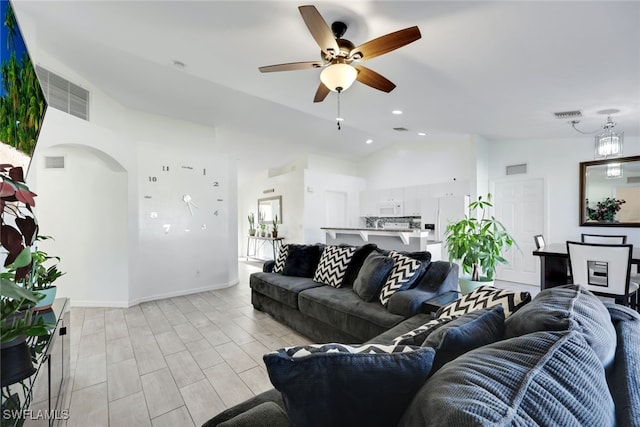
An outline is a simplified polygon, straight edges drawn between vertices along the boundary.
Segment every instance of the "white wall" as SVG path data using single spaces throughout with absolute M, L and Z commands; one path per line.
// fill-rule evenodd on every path
M 326 242 L 326 233 L 319 227 L 327 227 L 336 226 L 336 224 L 328 224 L 326 218 L 325 199 L 327 192 L 345 192 L 347 197 L 347 218 L 349 227 L 359 227 L 359 193 L 367 188 L 364 178 L 323 172 L 314 170 L 304 170 L 304 239 L 306 243 Z
M 375 189 L 392 188 L 434 183 L 450 182 L 454 180 L 461 181 L 468 181 L 475 187 L 476 154 L 475 143 L 470 137 L 462 137 L 455 140 L 446 140 L 399 143 L 393 144 L 368 156 L 358 163 L 358 175 L 364 177 L 367 183 L 367 189 Z
M 620 232 L 628 235 L 628 242 L 640 246 L 640 228 L 579 227 L 579 163 L 593 160 L 593 139 L 587 136 L 578 136 L 574 138 L 509 141 L 491 141 L 490 146 L 489 180 L 521 179 L 525 177 L 544 178 L 546 186 L 547 212 L 548 228 L 545 232 L 545 241 L 550 242 L 561 242 L 580 238 L 580 234 L 586 232 L 590 233 L 615 234 Z M 528 163 L 528 172 L 526 176 L 518 175 L 508 178 L 505 174 L 505 168 L 508 164 Z M 624 156 L 640 155 L 640 138 L 625 138 Z
M 93 86 L 74 70 L 69 69 L 50 52 L 41 51 L 31 36 L 30 51 L 35 62 L 90 91 L 90 121 L 81 120 L 52 108 L 48 109 L 34 157 L 39 166 L 30 170 L 28 182 L 38 196 L 38 217 L 45 233 L 56 237 L 55 246 L 47 249 L 63 258 L 62 269 L 68 272 L 60 281 L 60 295 L 70 296 L 73 305 L 128 306 L 141 301 L 223 287 L 237 282 L 237 185 L 235 164 L 227 155 L 216 151 L 216 134 L 213 128 L 125 108 Z M 206 192 L 204 186 L 209 185 L 198 176 L 175 175 L 158 182 L 158 190 L 149 195 L 148 179 L 163 165 L 171 165 L 177 174 L 181 165 L 193 165 L 209 171 L 222 184 L 214 191 Z M 161 221 L 168 216 L 183 234 L 176 243 L 177 227 L 159 238 L 149 226 L 152 201 Z M 182 197 L 186 192 L 202 193 L 195 203 L 208 214 L 207 218 L 189 218 Z M 43 155 L 65 155 L 69 167 L 57 175 L 43 169 Z M 186 234 L 186 227 L 199 232 Z M 28 20 L 23 32 L 29 33 Z M 220 215 L 212 216 L 217 207 Z
M 359 191 L 365 188 L 365 180 L 352 174 L 357 168 L 354 163 L 347 160 L 315 155 L 307 155 L 277 170 L 263 170 L 247 181 L 242 183 L 238 190 L 238 214 L 239 218 L 238 237 L 239 256 L 244 256 L 246 251 L 248 228 L 247 215 L 252 212 L 257 216 L 257 199 L 282 195 L 282 223 L 279 227 L 279 235 L 285 238 L 287 243 L 309 243 L 324 242 L 325 238 L 319 227 L 326 226 L 324 219 L 324 194 L 328 191 L 342 191 L 348 194 L 348 214 L 355 226 L 357 226 L 359 203 Z M 272 257 L 269 247 L 258 255 L 265 260 Z M 271 189 L 275 191 L 266 194 L 262 191 Z

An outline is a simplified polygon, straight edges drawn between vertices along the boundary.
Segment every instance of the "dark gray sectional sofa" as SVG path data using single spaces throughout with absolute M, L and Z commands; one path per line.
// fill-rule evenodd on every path
M 316 426 L 318 418 L 334 417 L 327 425 L 397 425 L 402 427 L 512 425 L 539 426 L 555 425 L 570 426 L 640 426 L 640 315 L 626 306 L 603 304 L 591 293 L 578 285 L 568 285 L 545 290 L 508 317 L 499 322 L 499 333 L 490 344 L 481 345 L 455 356 L 442 366 L 431 371 L 427 378 L 400 408 L 397 422 L 383 424 L 370 419 L 362 424 L 345 423 L 340 421 L 355 416 L 365 420 L 371 410 L 387 410 L 382 402 L 373 407 L 367 399 L 384 397 L 389 390 L 387 382 L 375 385 L 375 375 L 367 374 L 366 381 L 372 381 L 370 390 L 332 390 L 313 396 L 318 383 L 329 381 L 337 372 L 299 375 L 296 394 L 312 395 L 305 404 L 291 407 L 291 390 L 270 390 L 226 410 L 205 423 L 202 427 L 287 427 L 293 425 Z M 417 314 L 368 342 L 391 344 L 394 339 L 422 325 L 431 318 L 426 314 Z M 473 341 L 478 334 L 458 334 L 458 329 L 474 324 L 461 322 L 465 315 L 481 319 L 480 310 L 476 310 L 456 318 L 457 323 L 441 336 Z M 340 359 L 325 353 L 290 359 L 294 370 L 296 363 L 322 363 Z M 279 375 L 273 361 L 279 351 L 264 356 L 270 376 Z M 317 412 L 315 408 L 327 404 L 329 408 L 342 404 L 348 409 L 340 413 Z M 429 338 L 418 350 L 437 354 L 443 350 L 444 341 L 435 347 L 428 347 Z M 378 358 L 382 364 L 389 355 L 362 355 L 364 361 Z M 489 311 L 492 317 L 503 313 L 503 306 L 496 306 Z M 350 413 L 360 402 L 369 403 L 358 413 Z M 390 364 L 384 366 L 383 371 L 407 368 Z M 313 417 L 295 424 L 291 416 Z M 349 375 L 347 370 L 338 375 Z
M 279 273 L 273 273 L 274 261 L 263 264 L 263 272 L 253 273 L 250 277 L 251 297 L 254 308 L 269 314 L 277 320 L 317 342 L 330 342 L 361 343 L 367 341 L 412 316 L 421 312 L 422 303 L 449 291 L 456 290 L 458 286 L 458 265 L 440 261 L 428 262 L 431 255 L 427 252 L 421 252 L 422 260 L 427 260 L 428 265 L 418 281 L 412 288 L 394 293 L 386 307 L 377 300 L 369 302 L 363 301 L 353 290 L 351 286 L 336 288 L 316 282 L 311 277 L 286 276 Z M 359 265 L 355 270 L 347 273 L 353 276 L 357 276 Z M 388 252 L 375 248 L 381 255 Z

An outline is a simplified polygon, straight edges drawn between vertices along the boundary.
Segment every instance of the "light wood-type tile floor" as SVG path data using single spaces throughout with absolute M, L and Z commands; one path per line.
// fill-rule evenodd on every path
M 70 377 L 65 405 L 69 410 L 69 419 L 59 425 L 66 427 L 198 426 L 221 411 L 272 387 L 261 357 L 266 353 L 282 347 L 309 343 L 308 339 L 253 308 L 250 302 L 249 274 L 261 270 L 261 263 L 239 260 L 239 284 L 225 289 L 143 303 L 127 309 L 115 308 L 71 308 L 71 350 Z M 497 286 L 535 292 L 535 287 L 501 281 Z

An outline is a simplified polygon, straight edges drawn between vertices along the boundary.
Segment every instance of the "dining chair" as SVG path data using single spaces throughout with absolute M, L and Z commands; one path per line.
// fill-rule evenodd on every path
M 581 241 L 585 243 L 598 243 L 621 244 L 626 244 L 627 236 L 625 235 L 608 235 L 590 234 L 586 234 L 582 233 L 581 236 Z
M 543 235 L 536 235 L 534 236 L 534 240 L 536 247 L 537 251 L 545 246 L 545 241 Z
M 597 295 L 613 298 L 624 305 L 638 310 L 638 284 L 630 280 L 633 244 L 614 244 L 578 242 L 566 241 L 569 258 L 569 267 L 573 279 L 573 283 L 582 285 L 592 292 Z

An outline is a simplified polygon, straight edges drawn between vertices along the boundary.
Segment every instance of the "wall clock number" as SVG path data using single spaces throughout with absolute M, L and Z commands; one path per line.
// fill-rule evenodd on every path
M 217 210 L 212 213 L 216 216 L 218 216 L 219 215 L 218 210 Z
M 203 176 L 206 176 L 206 168 L 204 168 L 203 171 Z
M 149 176 L 149 182 L 157 182 L 157 177 L 155 176 Z
M 214 187 L 219 187 L 219 183 L 218 181 L 214 181 L 213 184 Z
M 167 172 L 171 169 L 170 168 L 169 166 L 162 166 L 162 171 Z

